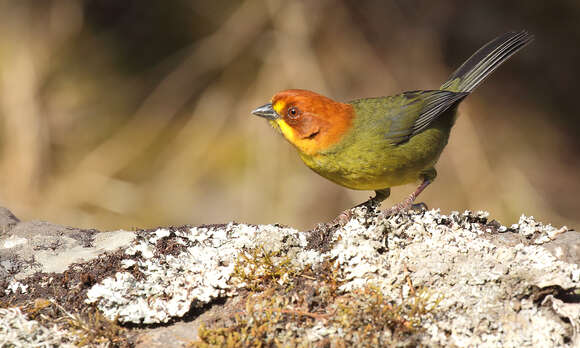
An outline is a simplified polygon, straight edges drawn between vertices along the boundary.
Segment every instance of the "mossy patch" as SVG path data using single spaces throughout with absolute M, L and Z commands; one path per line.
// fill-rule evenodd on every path
M 239 286 L 244 286 L 249 292 L 245 294 L 245 308 L 228 318 L 224 318 L 207 326 L 202 325 L 199 330 L 199 341 L 190 342 L 189 347 L 228 347 L 311 346 L 315 344 L 322 346 L 367 346 L 386 345 L 415 346 L 419 344 L 423 321 L 433 315 L 442 296 L 436 296 L 428 289 L 412 287 L 408 296 L 397 299 L 387 298 L 377 286 L 369 285 L 349 293 L 341 293 L 339 289 L 342 276 L 340 266 L 335 263 L 326 262 L 316 269 L 308 267 L 301 270 L 292 264 L 289 258 L 259 247 L 248 251 L 239 256 L 232 279 Z
M 232 280 L 237 286 L 241 286 L 253 291 L 261 291 L 272 286 L 272 283 L 284 284 L 297 275 L 300 271 L 296 266 L 292 264 L 290 257 L 281 255 L 281 251 L 268 251 L 263 245 L 240 253 L 236 261 L 232 275 Z
M 199 330 L 199 341 L 189 343 L 189 347 L 236 347 L 243 346 L 258 347 L 281 346 L 310 346 L 314 344 L 338 346 L 382 346 L 395 345 L 412 347 L 420 344 L 420 336 L 424 330 L 421 325 L 424 318 L 431 317 L 439 302 L 439 298 L 433 298 L 428 290 L 420 290 L 404 299 L 402 303 L 386 298 L 377 287 L 368 286 L 360 290 L 335 297 L 309 293 L 294 293 L 290 296 L 279 293 L 272 288 L 258 294 L 254 293 L 247 297 L 245 310 L 235 314 L 233 318 L 224 319 L 222 325 L 216 324 L 210 327 L 202 326 Z M 313 296 L 322 301 L 314 305 L 308 296 Z

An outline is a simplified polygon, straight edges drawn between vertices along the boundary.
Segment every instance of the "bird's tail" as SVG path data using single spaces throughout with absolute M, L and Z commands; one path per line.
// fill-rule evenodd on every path
M 508 32 L 496 38 L 481 48 L 457 69 L 441 87 L 441 90 L 447 90 L 457 92 L 470 92 L 488 77 L 492 72 L 513 55 L 532 41 L 534 36 L 525 31 L 520 32 Z

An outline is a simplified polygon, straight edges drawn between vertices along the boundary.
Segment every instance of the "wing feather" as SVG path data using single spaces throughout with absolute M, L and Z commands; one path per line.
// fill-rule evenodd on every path
M 392 139 L 394 143 L 399 144 L 408 141 L 411 137 L 420 133 L 426 129 L 440 116 L 446 111 L 457 104 L 466 97 L 470 93 L 464 92 L 457 92 L 438 90 L 432 91 L 418 91 L 406 92 L 401 95 L 407 98 L 408 102 L 400 108 L 396 115 L 393 115 L 391 126 L 386 136 Z

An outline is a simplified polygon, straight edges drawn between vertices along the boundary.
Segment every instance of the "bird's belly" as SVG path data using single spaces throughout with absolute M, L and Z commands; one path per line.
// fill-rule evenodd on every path
M 305 164 L 320 175 L 338 184 L 351 189 L 362 190 L 378 190 L 415 182 L 421 179 L 423 174 L 433 168 L 447 142 L 448 132 L 431 129 L 412 138 L 409 142 L 400 145 L 384 144 L 380 142 L 358 143 L 335 152 L 324 153 L 312 156 L 300 155 Z
M 317 160 L 319 161 L 313 161 L 305 162 L 310 168 L 320 175 L 340 185 L 351 189 L 360 190 L 377 190 L 406 184 L 417 181 L 423 168 L 407 168 L 403 170 L 391 168 L 376 162 L 358 162 L 352 167 L 353 161 L 343 162 L 330 162 Z

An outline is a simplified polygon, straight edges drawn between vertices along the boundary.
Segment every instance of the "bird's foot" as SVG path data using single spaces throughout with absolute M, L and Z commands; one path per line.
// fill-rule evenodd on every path
M 320 223 L 315 227 L 314 231 L 320 233 L 326 233 L 341 227 L 345 226 L 352 217 L 353 215 L 353 210 L 356 208 L 352 208 L 346 210 L 342 212 L 336 217 L 332 220 L 326 223 Z
M 387 217 L 411 210 L 418 212 L 424 211 L 428 210 L 428 206 L 422 202 L 414 204 L 408 198 L 403 201 L 397 204 L 392 207 L 381 212 L 385 217 Z
M 370 198 L 366 201 L 342 212 L 335 218 L 331 221 L 325 224 L 319 224 L 317 228 L 318 229 L 322 228 L 327 229 L 331 228 L 342 227 L 346 225 L 352 218 L 357 213 L 357 209 L 362 208 L 366 209 L 366 213 L 376 211 L 377 209 L 385 198 L 388 197 L 388 190 L 387 193 L 382 192 L 378 192 L 375 196 Z
M 331 221 L 327 223 L 327 226 L 336 227 L 342 227 L 347 224 L 354 214 L 354 209 L 356 208 L 352 208 L 343 211 L 335 218 Z
M 339 214 L 336 218 L 326 224 L 334 227 L 342 227 L 346 225 L 355 215 L 358 208 L 365 208 L 367 212 L 376 210 L 379 204 L 374 203 L 370 200 L 366 202 L 358 205 L 352 208 L 345 210 Z
M 406 211 L 411 207 L 412 207 L 414 199 L 413 195 L 412 195 L 399 203 L 398 203 L 390 208 L 383 211 L 382 212 L 383 215 L 387 217 L 390 216 L 395 215 L 401 212 Z
M 427 209 L 427 206 L 423 203 L 413 204 L 418 195 L 432 182 L 428 179 L 424 179 L 424 180 L 414 192 L 409 195 L 406 199 L 381 213 L 386 217 L 397 214 L 401 212 L 409 210 L 411 208 L 415 210 L 417 208 L 421 209 L 423 208 Z
M 428 206 L 423 202 L 419 202 L 421 203 L 415 203 L 411 205 L 410 210 L 416 211 L 418 212 L 425 211 L 429 210 Z

